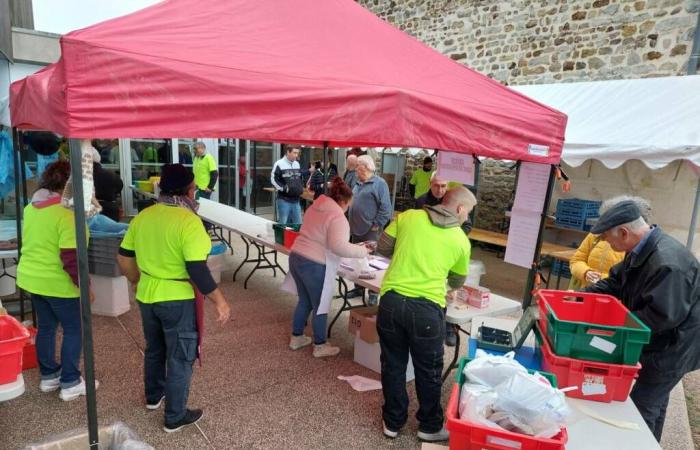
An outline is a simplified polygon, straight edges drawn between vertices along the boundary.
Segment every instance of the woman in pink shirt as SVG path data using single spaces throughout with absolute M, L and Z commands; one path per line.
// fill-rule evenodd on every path
M 300 233 L 293 246 L 289 259 L 289 267 L 297 288 L 299 299 L 292 321 L 292 335 L 290 341 L 290 349 L 296 350 L 314 343 L 313 357 L 323 357 L 337 355 L 341 349 L 326 342 L 326 328 L 327 314 L 317 314 L 324 282 L 326 265 L 326 249 L 340 257 L 361 258 L 368 255 L 368 251 L 364 246 L 349 243 L 350 233 L 349 224 L 345 216 L 352 199 L 352 191 L 340 177 L 334 177 L 327 193 L 318 197 L 306 211 Z M 313 338 L 303 334 L 309 313 L 312 313 Z

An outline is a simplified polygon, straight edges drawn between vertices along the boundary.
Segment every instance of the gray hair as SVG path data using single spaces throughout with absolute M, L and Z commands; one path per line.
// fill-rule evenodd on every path
M 652 214 L 652 208 L 649 202 L 645 199 L 637 196 L 619 195 L 620 196 L 613 197 L 603 202 L 599 209 L 599 215 L 601 216 L 610 209 L 621 202 L 626 201 L 630 201 L 634 202 L 640 211 L 641 217 L 645 223 L 649 224 Z
M 376 170 L 376 166 L 374 160 L 371 156 L 367 155 L 362 155 L 357 158 L 358 165 L 362 165 L 372 172 L 374 173 Z
M 647 221 L 641 216 L 633 221 L 615 226 L 609 232 L 616 236 L 619 236 L 620 230 L 621 227 L 625 227 L 631 231 L 638 231 L 644 228 L 649 228 L 649 223 L 648 225 Z
M 193 148 L 196 149 L 201 148 L 206 150 L 206 145 L 203 143 L 205 142 L 198 141 L 193 144 Z
M 435 181 L 436 180 L 445 181 L 449 181 L 447 180 L 446 180 L 438 174 L 438 171 L 436 170 L 431 174 L 430 181 L 431 183 Z

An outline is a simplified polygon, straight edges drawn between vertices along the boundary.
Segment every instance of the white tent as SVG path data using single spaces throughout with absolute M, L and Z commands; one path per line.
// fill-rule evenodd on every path
M 689 162 L 692 176 L 697 176 L 700 162 L 700 75 L 689 76 L 516 86 L 512 88 L 569 116 L 562 161 L 575 169 L 588 160 L 598 161 L 609 169 L 618 169 L 613 174 L 592 170 L 595 166 L 588 166 L 587 176 L 595 178 L 582 183 L 584 195 L 600 193 L 603 186 L 614 187 L 610 178 L 626 178 L 629 186 L 638 189 L 635 194 L 647 192 L 669 198 L 659 199 L 660 222 L 670 220 L 678 232 L 678 218 L 670 215 L 684 216 L 681 220 L 688 233 L 688 246 L 692 245 L 696 230 L 697 206 L 700 202 L 700 179 L 697 183 L 694 212 L 685 219 L 690 209 L 688 199 L 692 197 L 692 186 L 682 181 L 690 171 L 681 172 L 684 160 Z M 678 181 L 683 192 L 674 191 L 668 186 L 658 186 Z M 624 164 L 636 160 L 653 170 L 653 174 L 638 163 Z M 662 169 L 676 160 L 676 168 Z M 581 171 L 573 170 L 580 177 Z
M 688 160 L 700 167 L 700 75 L 690 76 L 532 85 L 516 86 L 512 88 L 538 101 L 566 113 L 569 117 L 562 160 L 571 166 L 579 166 L 589 159 L 600 160 L 606 167 L 616 168 L 629 160 L 638 159 L 651 169 L 657 169 L 677 160 Z

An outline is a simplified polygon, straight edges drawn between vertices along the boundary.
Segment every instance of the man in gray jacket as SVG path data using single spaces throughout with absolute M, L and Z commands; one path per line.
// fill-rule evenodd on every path
M 645 324 L 651 329 L 651 341 L 644 347 L 640 360 L 642 368 L 630 396 L 657 440 L 661 438 L 670 392 L 686 373 L 700 368 L 700 306 L 700 265 L 694 255 L 672 237 L 662 231 L 659 227 L 651 226 L 645 221 L 636 201 L 621 201 L 603 213 L 590 232 L 598 234 L 612 246 L 613 250 L 627 252 L 624 260 L 612 268 L 608 277 L 584 289 L 584 291 L 614 295 Z
M 391 220 L 393 211 L 387 183 L 384 179 L 375 175 L 375 163 L 371 156 L 363 155 L 358 158 L 356 169 L 358 181 L 353 190 L 353 200 L 348 212 L 352 242 L 377 241 L 387 223 Z

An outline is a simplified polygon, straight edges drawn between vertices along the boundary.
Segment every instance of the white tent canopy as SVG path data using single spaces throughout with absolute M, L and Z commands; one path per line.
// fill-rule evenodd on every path
M 567 114 L 568 122 L 562 159 L 570 166 L 579 166 L 589 159 L 600 160 L 607 168 L 617 168 L 626 161 L 636 159 L 641 161 L 651 169 L 658 169 L 674 161 L 685 159 L 700 167 L 700 79 L 700 75 L 688 76 L 588 82 L 512 86 L 516 91 Z

